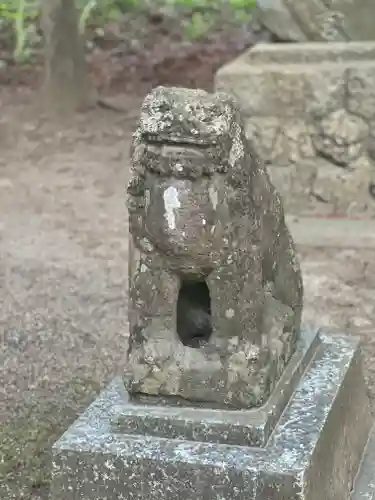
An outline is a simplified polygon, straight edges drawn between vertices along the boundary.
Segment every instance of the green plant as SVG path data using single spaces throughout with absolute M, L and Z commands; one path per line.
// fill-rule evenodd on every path
M 203 14 L 200 12 L 193 12 L 189 21 L 184 22 L 184 33 L 187 38 L 191 40 L 197 40 L 201 38 L 206 35 L 206 34 L 213 25 L 215 21 L 214 16 L 207 14 L 209 13 Z
M 220 11 L 224 9 L 236 22 L 247 22 L 251 15 L 251 11 L 257 0 L 76 0 L 76 4 L 79 14 L 79 32 L 84 33 L 89 23 L 93 21 L 99 26 L 119 18 L 131 9 L 137 9 L 140 14 L 148 9 L 162 8 L 174 13 L 182 11 L 184 15 L 183 30 L 186 37 L 192 40 L 196 40 L 205 36 L 220 20 Z M 21 62 L 26 60 L 30 56 L 35 45 L 38 41 L 36 25 L 40 15 L 41 5 L 40 0 L 0 0 L 0 29 L 11 28 L 14 42 L 14 60 Z
M 79 11 L 79 28 L 81 33 L 84 33 L 88 23 L 91 18 L 95 18 L 103 23 L 109 20 L 116 20 L 124 13 L 139 6 L 142 1 L 136 0 L 81 0 L 76 4 Z
M 169 2 L 175 6 L 191 12 L 190 18 L 184 23 L 184 32 L 186 37 L 192 40 L 196 40 L 205 36 L 213 26 L 217 24 L 219 20 L 219 14 L 221 10 L 225 10 L 232 19 L 241 23 L 250 21 L 251 15 L 251 11 L 256 5 L 256 0 L 169 0 Z
M 28 42 L 35 34 L 35 26 L 29 23 L 35 21 L 39 13 L 39 6 L 35 1 L 29 2 L 26 0 L 10 0 L 0 3 L 0 15 L 5 21 L 5 23 L 12 24 L 15 38 L 14 58 L 18 61 L 23 60 L 28 55 L 27 46 Z
M 83 8 L 80 16 L 79 23 L 79 27 L 80 33 L 83 33 L 86 27 L 87 22 L 92 12 L 97 6 L 97 0 L 89 0 Z
M 36 22 L 40 15 L 41 6 L 39 0 L 3 0 L 0 4 L 0 18 L 1 22 L 0 27 L 8 26 L 12 28 L 14 39 L 14 57 L 17 62 L 23 61 L 29 57 L 31 53 L 31 47 L 34 45 L 36 36 Z M 88 22 L 93 13 L 111 14 L 113 17 L 114 11 L 119 12 L 137 4 L 137 0 L 115 0 L 111 1 L 103 0 L 76 0 L 77 8 L 79 12 L 79 29 L 84 32 Z

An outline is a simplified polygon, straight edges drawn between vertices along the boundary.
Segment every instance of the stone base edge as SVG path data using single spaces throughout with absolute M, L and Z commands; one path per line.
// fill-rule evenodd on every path
M 114 432 L 130 435 L 144 435 L 172 439 L 179 439 L 235 445 L 260 447 L 265 445 L 305 371 L 320 347 L 319 330 L 302 330 L 295 352 L 266 404 L 259 408 L 248 410 L 213 409 L 196 407 L 159 406 L 136 403 L 129 401 L 126 405 L 122 414 L 116 418 L 112 424 Z
M 340 335 L 321 335 L 321 348 L 302 378 L 287 408 L 281 417 L 266 447 L 259 449 L 249 447 L 167 439 L 144 436 L 131 436 L 113 432 L 111 422 L 123 411 L 127 398 L 122 381 L 118 378 L 110 385 L 53 447 L 51 500 L 97 500 L 101 499 L 158 500 L 165 497 L 169 500 L 194 500 L 208 496 L 213 500 L 275 500 L 284 498 L 302 500 L 349 498 L 372 424 L 366 390 L 363 378 L 358 340 Z

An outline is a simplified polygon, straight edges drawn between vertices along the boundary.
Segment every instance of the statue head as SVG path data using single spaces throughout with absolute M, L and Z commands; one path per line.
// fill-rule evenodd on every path
M 132 152 L 133 171 L 128 190 L 132 226 L 139 228 L 147 240 L 161 251 L 168 254 L 182 269 L 195 267 L 195 272 L 206 274 L 221 261 L 223 244 L 233 231 L 236 218 L 248 212 L 249 204 L 244 202 L 242 192 L 247 196 L 250 188 L 251 169 L 243 168 L 244 150 L 244 132 L 240 122 L 238 112 L 232 100 L 226 95 L 212 95 L 200 90 L 158 87 L 147 96 L 142 107 L 138 129 L 134 138 Z

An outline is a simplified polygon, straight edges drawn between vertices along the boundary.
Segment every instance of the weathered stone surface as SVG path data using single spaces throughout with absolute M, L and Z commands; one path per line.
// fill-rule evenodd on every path
M 252 138 L 253 146 L 260 157 L 268 164 L 288 166 L 298 163 L 301 159 L 306 160 L 314 158 L 315 154 L 313 142 L 313 136 L 316 128 L 309 126 L 308 122 L 304 124 L 300 120 L 292 119 L 286 119 L 282 128 L 280 118 L 274 117 L 257 117 L 248 119 L 246 125 L 246 134 Z
M 261 409 L 253 409 L 245 411 L 202 408 L 192 405 L 185 404 L 173 406 L 129 404 L 124 412 L 112 422 L 115 432 L 121 431 L 126 434 L 147 435 L 172 439 L 184 439 L 197 441 L 250 446 L 265 446 L 279 419 L 290 399 L 308 365 L 316 354 L 320 346 L 319 331 L 303 331 L 298 341 L 296 350 L 280 379 L 276 388 Z
M 375 249 L 375 240 L 374 221 L 370 219 L 329 218 L 316 218 L 309 216 L 305 217 L 301 216 L 290 215 L 286 217 L 288 225 L 294 237 L 295 242 L 299 248 L 332 248 L 337 250 L 342 249 Z
M 331 63 L 346 62 L 352 61 L 359 62 L 367 62 L 372 60 L 375 56 L 375 42 L 365 42 L 331 43 L 317 42 L 315 43 L 304 43 L 298 44 L 286 43 L 282 44 L 264 43 L 260 46 L 256 45 L 252 50 L 245 51 L 242 56 L 245 59 L 250 61 L 254 64 L 273 64 L 315 64 L 323 61 Z
M 365 120 L 373 121 L 375 114 L 375 92 L 374 88 L 375 74 L 375 64 L 373 58 L 372 63 L 373 64 L 361 65 L 349 69 L 347 77 L 348 81 L 347 86 L 347 107 L 348 111 L 361 117 Z
M 311 194 L 333 209 L 333 213 L 340 214 L 345 211 L 349 216 L 361 212 L 365 212 L 373 207 L 368 205 L 373 203 L 369 194 L 369 179 L 373 176 L 374 166 L 365 159 L 361 159 L 359 165 L 353 164 L 353 170 L 338 168 L 334 166 L 326 165 L 319 170 L 312 187 Z M 347 200 L 351 200 L 349 204 Z
M 129 277 L 129 305 L 130 343 L 128 355 L 128 367 L 124 380 L 129 391 L 134 397 L 151 396 L 193 401 L 204 404 L 242 408 L 257 407 L 265 402 L 294 352 L 299 335 L 302 303 L 302 281 L 293 243 L 285 224 L 281 201 L 253 147 L 246 137 L 241 117 L 232 99 L 224 94 L 209 94 L 203 91 L 159 87 L 147 96 L 142 107 L 139 125 L 134 137 L 132 157 L 133 169 L 128 191 L 131 239 Z
M 326 215 L 375 215 L 375 199 L 369 188 L 375 177 L 374 153 L 375 121 L 375 43 L 349 42 L 343 43 L 259 44 L 253 49 L 246 52 L 236 60 L 220 69 L 216 78 L 216 89 L 234 95 L 245 115 L 247 135 L 252 139 L 257 153 L 268 165 L 276 186 L 283 198 L 285 209 L 297 214 L 320 213 Z
M 314 500 L 318 498 L 345 499 L 349 496 L 372 424 L 361 368 L 361 361 L 357 341 L 351 337 L 320 335 L 322 343 L 265 445 L 257 448 L 246 445 L 230 445 L 208 440 L 202 441 L 190 436 L 170 439 L 153 435 L 131 435 L 113 425 L 132 406 L 121 379 L 116 379 L 53 447 L 51 500 L 116 500 L 121 499 L 138 500 L 167 498 L 171 500 L 192 500 L 209 497 L 215 500 L 276 500 L 283 499 Z M 374 469 L 371 474 L 365 460 L 363 467 L 369 483 L 374 482 Z M 363 481 L 356 484 L 359 500 L 365 492 Z M 211 419 L 203 417 L 200 426 L 215 427 Z M 139 416 L 146 408 L 139 406 Z M 159 428 L 159 436 L 163 434 L 165 428 Z
M 258 20 L 266 27 L 279 39 L 283 41 L 292 41 L 296 42 L 313 41 L 361 41 L 374 40 L 375 37 L 371 20 L 375 17 L 375 5 L 372 0 L 257 0 Z
M 352 495 L 353 500 L 369 500 L 375 498 L 375 473 L 374 475 L 375 467 L 375 429 L 372 432 L 366 448 L 361 468 L 355 482 Z
M 307 163 L 303 164 L 291 164 L 289 167 L 285 166 L 278 166 L 270 165 L 268 169 L 271 180 L 283 198 L 285 210 L 291 214 L 306 215 L 312 210 L 314 201 L 312 195 L 317 179 L 317 166 L 312 163 Z
M 323 117 L 321 121 L 317 123 L 317 130 L 313 137 L 313 144 L 319 154 L 338 166 L 349 167 L 359 158 L 365 154 L 366 143 L 369 133 L 369 126 L 363 119 L 358 116 L 349 113 L 344 109 L 339 109 Z
M 241 104 L 241 111 L 249 118 L 274 116 L 272 117 L 299 118 L 308 114 L 313 104 L 332 110 L 344 104 L 345 93 L 342 87 L 344 75 L 342 67 L 323 67 L 321 71 L 317 72 L 315 67 L 311 65 L 276 64 L 272 63 L 267 66 L 260 64 L 253 64 L 248 54 L 246 58 L 242 56 L 238 59 L 219 70 L 216 80 L 217 90 L 224 89 L 230 89 L 232 94 Z M 285 44 L 265 44 L 261 47 L 269 45 L 284 48 Z M 251 50 L 260 51 L 259 45 Z

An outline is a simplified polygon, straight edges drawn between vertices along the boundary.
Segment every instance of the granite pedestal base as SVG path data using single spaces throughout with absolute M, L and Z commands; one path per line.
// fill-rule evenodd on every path
M 371 431 L 372 422 L 363 376 L 358 341 L 351 337 L 304 332 L 296 353 L 267 405 L 257 410 L 245 411 L 210 410 L 206 408 L 164 407 L 130 402 L 121 379 L 115 379 L 110 385 L 53 447 L 51 500 L 161 500 L 194 500 L 208 498 L 213 500 L 330 499 L 344 500 L 351 497 L 356 476 L 359 482 L 357 499 L 374 494 L 370 487 L 372 471 L 364 457 L 373 462 L 372 444 L 364 454 Z

